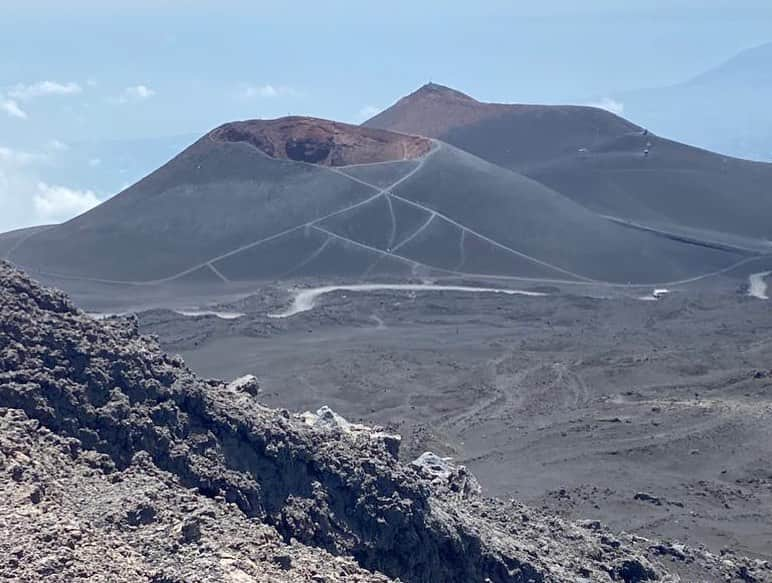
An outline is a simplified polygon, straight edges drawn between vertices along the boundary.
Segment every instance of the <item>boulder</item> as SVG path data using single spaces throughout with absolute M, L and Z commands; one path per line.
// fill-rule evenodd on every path
M 449 457 L 440 457 L 431 452 L 425 452 L 412 462 L 412 466 L 418 469 L 420 473 L 431 481 L 433 485 L 447 488 L 463 499 L 480 496 L 482 491 L 481 487 L 476 477 L 467 470 L 465 466 L 454 464 Z

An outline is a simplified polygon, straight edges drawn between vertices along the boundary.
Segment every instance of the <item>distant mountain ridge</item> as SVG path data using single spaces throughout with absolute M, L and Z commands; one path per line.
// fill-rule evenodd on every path
M 717 66 L 696 76 L 690 80 L 686 81 L 685 84 L 694 86 L 707 85 L 714 83 L 731 81 L 745 85 L 769 88 L 772 84 L 772 42 L 764 44 L 747 49 Z
M 769 104 L 772 99 L 772 42 L 743 51 L 732 58 L 682 83 L 666 87 L 621 93 L 611 96 L 624 105 L 625 114 L 639 123 L 660 132 L 665 132 L 681 141 L 720 152 L 727 155 L 762 161 L 772 161 L 772 119 L 769 114 Z

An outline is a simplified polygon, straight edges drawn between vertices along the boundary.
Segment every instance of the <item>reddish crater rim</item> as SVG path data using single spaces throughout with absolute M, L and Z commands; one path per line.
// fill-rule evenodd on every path
M 417 159 L 428 153 L 432 147 L 432 142 L 427 138 L 308 117 L 286 117 L 273 120 L 253 120 L 228 123 L 212 131 L 209 136 L 214 142 L 247 142 L 270 157 L 328 166 L 340 166 Z

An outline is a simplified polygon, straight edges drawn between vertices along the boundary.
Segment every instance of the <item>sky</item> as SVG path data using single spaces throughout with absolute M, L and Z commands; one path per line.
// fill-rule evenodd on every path
M 69 0 L 3 0 L 0 14 L 0 152 L 0 230 L 65 220 L 87 209 L 145 175 L 209 129 L 229 120 L 303 114 L 358 123 L 430 80 L 460 89 L 482 100 L 509 102 L 596 103 L 614 110 L 621 106 L 608 96 L 635 89 L 666 86 L 690 79 L 746 49 L 772 40 L 772 2 L 765 0 L 649 0 L 645 2 L 614 0 L 478 0 L 473 3 L 454 0 L 342 0 L 279 2 L 224 0 Z

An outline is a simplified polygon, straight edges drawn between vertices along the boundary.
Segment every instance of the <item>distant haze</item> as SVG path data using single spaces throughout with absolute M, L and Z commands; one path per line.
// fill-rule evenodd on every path
M 681 83 L 665 87 L 618 93 L 616 100 L 624 104 L 623 113 L 657 132 L 673 136 L 682 141 L 735 156 L 768 161 L 772 160 L 772 118 L 769 114 L 769 106 L 772 95 L 772 42 L 745 51 L 719 65 Z

